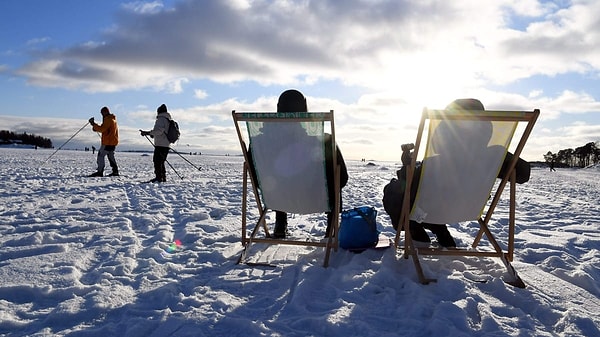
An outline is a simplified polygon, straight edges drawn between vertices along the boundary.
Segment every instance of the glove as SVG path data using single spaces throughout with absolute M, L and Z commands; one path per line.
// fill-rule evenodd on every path
M 148 131 L 140 130 L 141 137 L 142 136 L 146 136 L 150 135 L 150 132 Z
M 88 121 L 89 123 L 93 125 L 94 123 L 95 125 L 94 117 L 91 117 Z

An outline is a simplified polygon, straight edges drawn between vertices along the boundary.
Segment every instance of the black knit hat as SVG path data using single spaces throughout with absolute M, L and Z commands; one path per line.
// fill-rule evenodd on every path
M 464 99 L 457 99 L 450 103 L 446 108 L 448 110 L 452 109 L 473 110 L 485 110 L 484 105 L 478 99 L 470 98 L 466 98 Z
M 157 113 L 160 113 L 167 112 L 167 108 L 165 104 L 160 105 L 157 109 Z
M 109 114 L 110 112 L 108 108 L 109 107 L 104 106 L 106 107 L 102 107 L 101 109 L 101 113 L 105 113 Z
M 302 93 L 295 89 L 291 89 L 283 92 L 280 96 L 277 105 L 277 112 L 307 112 L 307 105 L 306 100 Z

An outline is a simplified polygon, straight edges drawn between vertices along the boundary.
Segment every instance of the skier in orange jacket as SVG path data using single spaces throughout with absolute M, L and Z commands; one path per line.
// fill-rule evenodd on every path
M 113 172 L 108 176 L 119 176 L 118 167 L 114 156 L 114 152 L 119 142 L 118 139 L 118 127 L 115 115 L 110 113 L 109 109 L 106 107 L 102 107 L 100 111 L 103 117 L 102 125 L 96 124 L 93 117 L 89 118 L 89 122 L 92 126 L 93 131 L 101 133 L 101 146 L 98 151 L 97 162 L 97 171 L 91 174 L 90 177 L 102 177 L 105 165 L 105 161 L 104 157 L 107 156 Z

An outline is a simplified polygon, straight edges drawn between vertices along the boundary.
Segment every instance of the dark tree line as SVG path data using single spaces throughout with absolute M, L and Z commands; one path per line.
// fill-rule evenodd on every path
M 38 147 L 47 148 L 53 148 L 52 141 L 48 138 L 46 138 L 32 134 L 22 133 L 15 133 L 10 131 L 4 130 L 0 130 L 0 143 L 10 143 L 16 140 L 21 141 L 21 144 L 29 145 L 33 145 Z
M 600 163 L 600 142 L 590 142 L 583 146 L 572 149 L 572 148 L 560 150 L 555 154 L 550 151 L 544 155 L 544 158 L 547 163 L 553 163 L 557 166 L 576 167 L 585 167 L 590 165 Z

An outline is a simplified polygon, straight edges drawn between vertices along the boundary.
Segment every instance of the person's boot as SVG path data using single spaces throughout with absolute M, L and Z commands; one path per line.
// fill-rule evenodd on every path
M 118 170 L 117 169 L 113 169 L 112 173 L 108 175 L 112 177 L 113 176 L 119 176 Z
M 436 235 L 438 243 L 442 246 L 446 248 L 455 248 L 456 246 L 455 240 L 453 238 L 445 225 L 434 224 L 430 224 L 425 227 L 433 232 L 432 233 Z
M 103 177 L 103 172 L 99 171 L 97 171 L 89 175 L 89 177 Z
M 419 224 L 414 221 L 410 221 L 409 226 L 410 233 L 412 240 L 422 243 L 431 243 L 431 240 L 429 236 L 426 232 L 422 225 Z
M 276 222 L 273 236 L 276 238 L 281 239 L 285 238 L 286 236 L 286 230 L 287 224 L 284 223 L 280 223 Z
M 437 238 L 438 243 L 442 246 L 446 248 L 456 248 L 456 243 L 455 241 L 447 229 L 445 229 L 439 231 L 435 233 Z
M 276 221 L 273 235 L 275 238 L 282 239 L 286 237 L 287 225 L 287 213 L 283 212 L 276 211 Z

